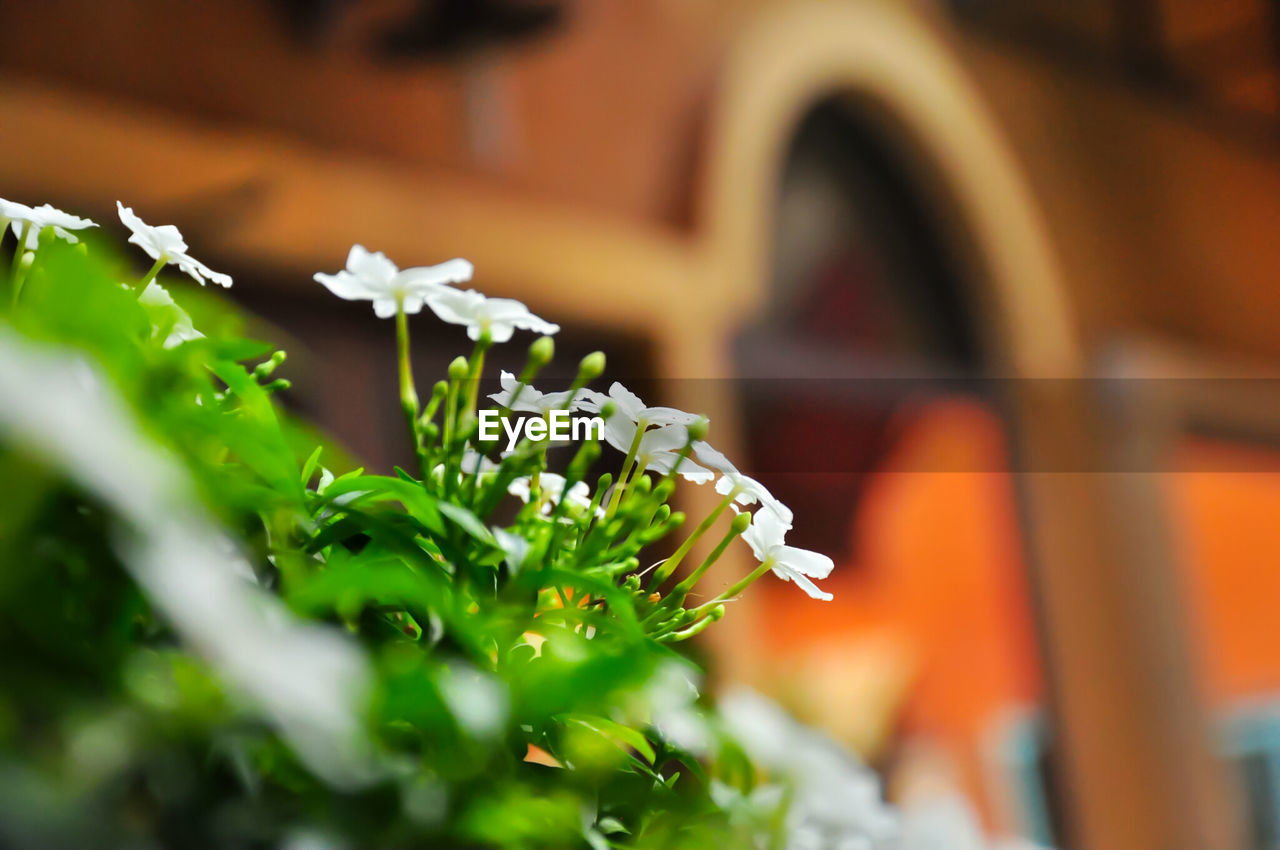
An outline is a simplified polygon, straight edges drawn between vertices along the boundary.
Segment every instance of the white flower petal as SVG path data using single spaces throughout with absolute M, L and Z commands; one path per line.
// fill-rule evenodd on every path
M 432 266 L 410 268 L 401 272 L 402 279 L 416 287 L 435 287 L 470 281 L 474 272 L 474 267 L 468 260 L 457 258 Z
M 346 300 L 354 300 L 366 297 L 363 289 L 358 278 L 345 271 L 340 271 L 335 274 L 318 273 L 314 274 L 313 279 L 324 286 L 337 296 Z
M 609 398 L 614 401 L 619 413 L 628 417 L 633 421 L 638 421 L 645 409 L 643 401 L 634 393 L 629 390 L 619 382 L 614 381 L 609 388 Z
M 700 463 L 721 473 L 738 472 L 736 466 L 723 454 L 704 441 L 695 441 L 693 445 L 693 451 Z
M 482 322 L 469 324 L 467 330 L 468 338 L 477 342 L 483 334 L 486 327 L 488 328 L 490 340 L 494 343 L 505 343 L 511 339 L 516 328 L 514 324 L 503 322 Z
M 532 314 L 522 302 L 504 298 L 488 298 L 472 289 L 464 291 L 441 287 L 427 296 L 427 303 L 442 321 L 466 326 L 469 339 L 478 340 L 487 331 L 491 340 L 496 343 L 508 341 L 517 328 L 536 331 L 545 334 L 552 334 L 558 331 L 559 327 Z
M 361 245 L 356 244 L 350 250 L 347 263 L 347 271 L 368 285 L 370 289 L 384 292 L 388 291 L 398 272 L 396 265 L 381 252 L 370 252 Z
M 681 459 L 677 452 L 661 452 L 648 457 L 644 469 L 664 475 L 669 474 L 674 466 L 678 474 L 686 480 L 699 485 L 708 483 L 715 478 L 714 473 L 700 466 L 688 458 Z
M 832 601 L 834 597 L 831 593 L 823 591 L 811 580 L 803 574 L 797 571 L 788 569 L 786 564 L 779 562 L 774 564 L 772 570 L 774 574 L 783 580 L 793 582 L 812 598 L 823 601 Z
M 46 204 L 34 208 L 18 203 L 0 199 L 0 236 L 6 224 L 10 227 L 16 239 L 21 237 L 23 231 L 27 230 L 27 237 L 23 248 L 33 251 L 38 248 L 40 234 L 46 228 L 52 228 L 55 236 L 75 245 L 80 240 L 68 231 L 85 229 L 99 226 L 92 220 L 73 215 Z
M 184 255 L 176 259 L 176 263 L 181 270 L 205 286 L 206 278 L 226 288 L 232 285 L 232 277 L 223 273 L 215 272 L 202 263 Z
M 789 570 L 817 579 L 826 579 L 831 573 L 834 566 L 832 559 L 822 554 L 796 547 L 784 545 L 775 550 L 774 554 L 780 563 L 785 564 Z

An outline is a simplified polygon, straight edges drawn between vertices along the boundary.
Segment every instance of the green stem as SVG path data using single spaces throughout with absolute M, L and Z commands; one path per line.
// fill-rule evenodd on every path
M 635 435 L 630 445 L 618 480 L 615 484 L 615 488 L 606 511 L 606 521 L 614 516 L 619 504 L 626 484 L 633 467 L 639 447 L 645 431 L 645 422 L 637 422 Z
M 416 446 L 418 442 L 419 425 L 418 420 L 419 402 L 413 377 L 410 356 L 410 344 L 407 317 L 401 300 L 397 303 L 396 327 L 397 350 L 401 403 L 409 424 Z
M 697 621 L 690 626 L 680 631 L 673 632 L 656 637 L 660 643 L 671 643 L 686 640 L 697 635 L 719 619 L 719 616 L 712 616 L 708 615 Z
M 26 244 L 31 226 L 31 222 L 24 222 L 18 237 L 18 242 L 14 252 L 10 276 L 12 291 L 12 304 L 16 309 L 24 279 L 19 277 L 22 258 L 26 250 Z
M 732 600 L 771 569 L 773 564 L 772 560 L 766 560 L 747 576 L 729 588 L 714 599 L 691 610 L 698 612 Z
M 160 272 L 169 261 L 168 257 L 162 253 L 144 277 L 134 287 L 136 294 L 139 296 L 144 292 L 152 281 L 155 280 Z
M 467 378 L 466 399 L 466 411 L 472 414 L 476 413 L 477 408 L 479 381 L 484 366 L 486 351 L 492 345 L 487 332 L 478 340 L 471 356 Z
M 673 603 L 677 606 L 681 605 L 696 583 L 721 556 L 730 543 L 742 533 L 733 528 L 722 539 L 704 561 L 674 588 L 668 598 L 669 604 Z
M 731 491 L 689 536 L 665 563 L 655 570 L 649 585 L 649 589 L 656 589 L 673 573 L 683 559 L 696 543 L 712 526 L 719 517 L 733 501 L 736 494 Z

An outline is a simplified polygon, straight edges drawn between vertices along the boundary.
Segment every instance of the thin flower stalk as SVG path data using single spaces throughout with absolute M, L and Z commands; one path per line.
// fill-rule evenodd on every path
M 729 530 L 705 560 L 675 587 L 667 597 L 667 604 L 673 607 L 682 606 L 684 601 L 688 594 L 712 565 L 718 561 L 732 541 L 741 535 L 745 530 L 747 526 L 748 515 L 742 514 L 736 517 Z
M 152 281 L 154 281 L 160 272 L 168 263 L 168 259 L 162 256 L 161 258 L 157 259 L 147 273 L 135 284 L 134 289 L 138 296 L 145 292 Z
M 10 273 L 12 305 L 16 308 L 25 277 L 22 273 L 22 261 L 26 252 L 25 247 L 31 226 L 31 222 L 23 222 L 21 232 L 13 256 Z
M 627 484 L 629 476 L 634 468 L 637 454 L 644 435 L 644 427 L 637 427 L 635 434 L 627 451 L 622 468 L 608 507 L 606 511 L 606 519 L 612 518 L 616 513 L 620 501 Z
M 695 530 L 690 534 L 671 557 L 654 572 L 649 585 L 651 589 L 656 589 L 676 570 L 683 559 L 698 541 L 714 524 L 733 501 L 733 496 L 725 496 Z

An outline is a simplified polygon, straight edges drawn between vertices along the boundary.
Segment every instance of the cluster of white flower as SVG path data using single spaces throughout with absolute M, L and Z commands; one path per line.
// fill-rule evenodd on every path
M 689 426 L 700 420 L 696 415 L 668 407 L 648 406 L 634 393 L 615 381 L 606 394 L 584 388 L 575 393 L 541 393 L 504 371 L 501 392 L 489 396 L 496 404 L 514 410 L 544 415 L 555 408 L 605 415 L 604 441 L 626 454 L 637 470 L 664 475 L 676 474 L 696 484 L 714 483 L 736 512 L 739 505 L 761 505 L 743 536 L 758 560 L 785 581 L 793 581 L 813 599 L 832 599 L 812 581 L 828 577 L 834 565 L 828 557 L 784 544 L 793 513 L 756 480 L 740 472 L 726 457 L 703 440 L 690 440 Z M 370 300 L 378 318 L 416 314 L 426 305 L 444 322 L 465 326 L 470 339 L 487 343 L 507 342 L 518 328 L 544 335 L 556 334 L 560 327 L 533 314 L 522 302 L 452 287 L 472 279 L 473 265 L 464 259 L 401 270 L 382 253 L 352 246 L 345 269 L 333 274 L 317 273 L 314 279 L 343 300 Z M 130 239 L 157 262 L 139 284 L 139 302 L 153 314 L 153 322 L 168 348 L 201 336 L 186 313 L 154 279 L 164 265 L 173 264 L 203 285 L 209 280 L 228 288 L 233 280 L 189 256 L 187 246 L 176 226 L 151 226 L 118 201 L 119 218 L 131 231 Z M 0 199 L 0 233 L 8 223 L 26 250 L 34 250 L 43 231 L 75 243 L 73 231 L 98 225 L 46 205 L 36 208 Z M 555 477 L 543 476 L 540 499 L 555 505 L 564 491 L 554 489 Z M 527 500 L 532 497 L 528 479 L 514 481 L 511 492 Z M 576 503 L 591 503 L 579 482 L 566 495 Z
M 203 286 L 208 279 L 225 287 L 232 286 L 232 277 L 213 271 L 187 253 L 187 245 L 178 229 L 174 225 L 149 226 L 130 209 L 117 200 L 118 213 L 122 223 L 132 232 L 128 242 L 138 245 L 156 262 L 156 268 L 144 281 L 147 285 L 164 265 L 175 264 Z M 79 239 L 69 231 L 98 227 L 92 220 L 70 214 L 46 204 L 35 208 L 0 198 L 0 233 L 7 224 L 21 243 L 22 251 L 33 252 L 38 248 L 40 235 L 47 230 L 57 237 L 74 244 Z
M 566 489 L 566 479 L 558 474 L 544 471 L 539 474 L 536 496 L 539 500 L 539 511 L 543 516 L 550 514 L 554 506 L 564 501 L 580 510 L 590 510 L 592 505 L 590 489 L 586 482 L 579 481 Z M 534 500 L 533 481 L 528 477 L 518 477 L 512 481 L 508 487 L 508 492 L 527 504 Z M 596 506 L 595 511 L 596 517 L 603 517 L 603 510 Z
M 556 409 L 607 415 L 605 420 L 604 441 L 633 458 L 637 469 L 662 475 L 677 474 L 696 485 L 715 481 L 716 492 L 726 497 L 736 512 L 739 505 L 761 505 L 743 536 L 762 565 L 767 564 L 778 578 L 794 582 L 812 598 L 830 601 L 833 596 L 817 587 L 812 579 L 825 579 L 834 568 L 830 557 L 784 544 L 793 522 L 793 512 L 758 481 L 740 472 L 727 457 L 703 440 L 690 440 L 688 427 L 699 420 L 699 416 L 670 407 L 648 406 L 634 393 L 615 381 L 607 394 L 584 388 L 572 396 L 569 392 L 545 393 L 518 382 L 512 373 L 502 373 L 502 391 L 489 396 L 492 401 L 507 409 L 540 414 Z M 689 445 L 700 463 L 689 458 L 684 450 Z
M 532 314 L 524 304 L 513 299 L 489 298 L 474 290 L 456 290 L 450 285 L 469 281 L 473 273 L 472 264 L 464 259 L 454 259 L 437 265 L 401 270 L 381 252 L 370 252 L 360 245 L 354 245 L 349 253 L 346 269 L 333 275 L 318 272 L 314 279 L 344 300 L 371 300 L 377 317 L 388 318 L 399 313 L 416 314 L 426 305 L 444 322 L 466 326 L 470 340 L 479 340 L 485 335 L 493 344 L 509 341 L 517 328 L 548 335 L 558 332 L 559 327 Z
M 117 205 L 120 220 L 132 232 L 128 241 L 141 247 L 156 263 L 137 285 L 139 302 L 150 315 L 155 332 L 163 337 L 163 347 L 171 348 L 187 341 L 204 337 L 194 326 L 190 316 L 155 279 L 163 267 L 172 263 L 202 285 L 210 280 L 224 287 L 232 286 L 232 277 L 210 269 L 187 253 L 188 247 L 175 225 L 150 226 L 119 201 Z M 31 267 L 42 235 L 47 232 L 72 244 L 80 240 L 71 232 L 99 226 L 91 220 L 70 214 L 46 204 L 35 208 L 0 198 L 0 235 L 8 226 L 18 241 L 15 251 L 15 271 Z M 12 299 L 17 303 L 24 279 L 14 273 Z
M 637 469 L 666 475 L 674 473 L 698 485 L 715 481 L 716 490 L 735 506 L 761 504 L 751 526 L 743 535 L 761 564 L 767 564 L 780 579 L 794 582 L 814 599 L 830 600 L 832 595 L 818 588 L 812 580 L 827 578 L 834 564 L 824 555 L 785 545 L 785 535 L 792 528 L 793 513 L 756 480 L 740 472 L 724 455 L 702 440 L 692 440 L 692 452 L 701 464 L 688 457 L 689 427 L 700 417 L 671 407 L 649 406 L 620 383 L 613 383 L 606 394 L 584 388 L 576 392 L 543 393 L 503 371 L 500 391 L 488 397 L 502 408 L 542 415 L 557 409 L 607 415 L 603 440 L 632 459 Z M 382 253 L 371 253 L 358 244 L 350 250 L 346 269 L 334 275 L 318 274 L 314 278 L 342 299 L 371 301 L 378 317 L 417 313 L 425 304 L 444 322 L 466 326 L 469 338 L 497 343 L 509 341 L 517 328 L 550 336 L 560 327 L 533 315 L 523 303 L 512 299 L 490 298 L 474 290 L 460 291 L 450 285 L 471 280 L 473 266 L 458 258 L 435 266 L 401 270 Z M 543 476 L 543 498 L 553 504 L 561 499 L 552 476 Z M 527 501 L 531 498 L 530 482 L 524 478 L 513 483 L 512 492 Z M 576 503 L 591 503 L 581 481 L 567 495 Z

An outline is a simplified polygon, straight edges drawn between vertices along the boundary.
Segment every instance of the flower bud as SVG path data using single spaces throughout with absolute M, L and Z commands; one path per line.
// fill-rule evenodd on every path
M 676 486 L 675 481 L 671 478 L 664 478 L 653 490 L 653 494 L 654 498 L 661 502 L 665 502 L 672 494 Z
M 734 534 L 741 534 L 748 528 L 752 519 L 752 513 L 744 512 L 736 514 L 731 524 L 731 532 Z
M 707 616 L 710 621 L 718 621 L 723 618 L 726 612 L 726 608 L 724 603 L 719 604 L 710 611 Z
M 448 368 L 448 375 L 450 380 L 455 382 L 464 380 L 467 376 L 469 371 L 469 365 L 467 359 L 462 356 L 457 356 L 450 364 Z
M 709 420 L 705 417 L 700 417 L 687 427 L 688 436 L 690 441 L 700 441 L 706 438 L 709 427 Z
M 286 360 L 286 353 L 282 350 L 277 350 L 271 355 L 270 359 L 259 364 L 254 368 L 253 372 L 254 378 L 261 379 L 269 376 Z
M 596 351 L 584 357 L 579 366 L 578 375 L 579 380 L 584 382 L 593 380 L 601 375 L 605 369 L 606 361 L 604 352 Z
M 643 474 L 634 479 L 633 485 L 635 492 L 638 496 L 647 496 L 652 486 L 651 478 L 647 474 Z
M 530 345 L 528 353 L 528 362 L 530 368 L 539 368 L 550 362 L 554 356 L 554 342 L 551 336 L 541 336 Z

